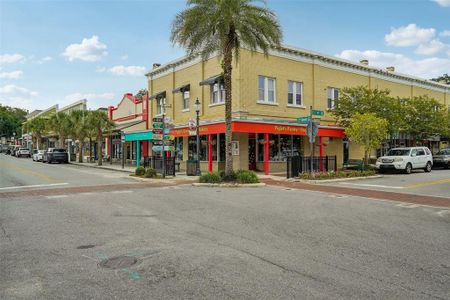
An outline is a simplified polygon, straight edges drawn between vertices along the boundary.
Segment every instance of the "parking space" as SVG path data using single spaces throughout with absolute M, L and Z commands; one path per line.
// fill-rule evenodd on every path
M 426 173 L 422 171 L 415 171 L 411 174 L 383 174 L 382 178 L 366 179 L 352 181 L 329 183 L 325 185 L 347 187 L 394 192 L 401 193 L 407 193 L 419 195 L 434 196 L 445 197 L 450 198 L 450 170 L 446 169 L 436 169 L 430 173 Z

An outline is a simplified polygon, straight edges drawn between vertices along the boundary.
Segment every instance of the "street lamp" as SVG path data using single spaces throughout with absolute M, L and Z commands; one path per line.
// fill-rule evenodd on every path
M 201 104 L 198 98 L 197 98 L 195 103 L 194 103 L 196 114 L 196 154 L 197 158 L 196 167 L 196 176 L 201 176 L 200 163 L 199 155 L 200 153 L 200 143 L 199 126 L 199 122 L 200 104 Z

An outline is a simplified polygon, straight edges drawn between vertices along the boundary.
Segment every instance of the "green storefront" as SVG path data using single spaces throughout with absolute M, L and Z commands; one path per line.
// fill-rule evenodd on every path
M 146 130 L 148 131 L 133 132 L 127 133 L 123 133 L 122 138 L 122 143 L 129 142 L 135 142 L 136 144 L 136 167 L 140 167 L 141 153 L 141 142 L 143 146 L 143 157 L 148 156 L 148 153 L 149 143 L 152 139 L 153 138 L 153 134 L 151 130 Z

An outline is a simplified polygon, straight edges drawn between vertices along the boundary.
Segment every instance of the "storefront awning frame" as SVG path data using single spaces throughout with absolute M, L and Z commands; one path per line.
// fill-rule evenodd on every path
M 200 87 L 201 86 L 206 85 L 211 85 L 217 83 L 222 82 L 224 81 L 223 74 L 219 74 L 208 78 L 204 80 L 199 82 Z
M 190 84 L 186 84 L 188 85 L 184 85 L 177 88 L 173 89 L 172 93 L 177 93 L 181 92 L 182 93 L 186 91 L 189 91 L 190 89 Z
M 162 92 L 157 93 L 149 97 L 149 100 L 158 99 L 165 98 L 166 96 L 166 91 L 162 91 Z

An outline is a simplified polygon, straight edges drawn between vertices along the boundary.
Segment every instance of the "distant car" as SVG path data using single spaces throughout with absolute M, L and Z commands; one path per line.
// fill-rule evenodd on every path
M 29 149 L 27 148 L 19 148 L 16 152 L 16 157 L 31 157 L 31 154 Z
M 0 145 L 0 153 L 6 153 L 9 148 L 9 146 L 5 144 L 1 144 L 3 145 Z
M 16 145 L 12 147 L 11 150 L 10 155 L 15 156 L 16 156 L 17 151 L 19 150 L 20 146 Z
M 66 150 L 61 148 L 48 148 L 48 150 L 44 152 L 42 160 L 42 162 L 50 163 L 55 162 L 64 163 L 68 163 L 68 154 Z
M 431 152 L 428 148 L 424 147 L 405 147 L 403 148 L 396 148 L 389 150 L 386 155 L 378 158 L 376 162 L 376 169 L 381 173 L 390 170 L 403 170 L 407 175 L 411 173 L 413 169 L 422 169 L 426 172 L 431 172 L 433 164 L 433 158 Z
M 32 160 L 34 161 L 38 161 L 38 162 L 43 160 L 43 156 L 45 151 L 43 150 L 35 150 L 33 151 Z
M 450 148 L 440 150 L 436 155 L 433 155 L 433 167 L 444 167 L 448 169 L 450 168 Z

